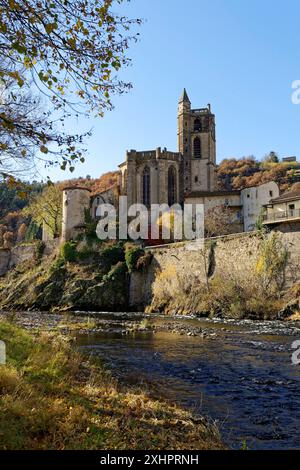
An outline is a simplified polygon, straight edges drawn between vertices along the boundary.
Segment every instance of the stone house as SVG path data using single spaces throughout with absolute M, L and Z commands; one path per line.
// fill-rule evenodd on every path
M 279 197 L 279 189 L 278 185 L 274 182 L 268 182 L 256 187 L 247 188 L 241 191 L 241 203 L 243 210 L 244 231 L 247 232 L 255 229 L 256 223 L 262 213 L 264 205 L 268 204 L 271 199 Z
M 279 196 L 271 199 L 268 204 L 265 205 L 265 213 L 263 219 L 263 224 L 271 228 L 285 232 L 290 231 L 296 231 L 300 230 L 300 183 L 295 183 L 290 190 Z

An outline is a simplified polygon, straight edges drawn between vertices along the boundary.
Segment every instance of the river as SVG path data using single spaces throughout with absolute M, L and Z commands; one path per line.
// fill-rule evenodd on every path
M 224 440 L 229 447 L 236 449 L 244 447 L 251 449 L 300 449 L 300 365 L 293 365 L 291 359 L 293 341 L 300 340 L 300 324 L 289 322 L 266 322 L 195 319 L 174 319 L 178 327 L 201 328 L 208 333 L 204 336 L 190 336 L 167 331 L 134 331 L 124 334 L 124 319 L 134 324 L 145 316 L 130 314 L 100 314 L 110 322 L 111 328 L 106 332 L 78 336 L 79 347 L 87 353 L 99 356 L 106 365 L 120 381 L 149 387 L 153 395 L 171 400 L 182 406 L 193 410 L 197 414 L 210 417 L 217 422 Z M 162 327 L 168 320 L 160 316 L 151 317 L 150 324 Z

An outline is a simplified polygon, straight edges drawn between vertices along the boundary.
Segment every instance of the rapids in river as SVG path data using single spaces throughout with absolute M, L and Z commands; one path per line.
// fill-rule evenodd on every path
M 122 382 L 141 385 L 150 389 L 152 395 L 173 401 L 199 415 L 206 416 L 216 421 L 225 442 L 230 448 L 269 449 L 300 449 L 300 365 L 292 364 L 292 343 L 300 338 L 300 324 L 295 322 L 205 319 L 185 318 L 172 318 L 172 328 L 166 330 L 162 327 L 171 320 L 158 315 L 149 317 L 142 314 L 125 313 L 103 314 L 96 315 L 109 325 L 107 331 L 98 332 L 77 336 L 79 347 L 86 353 L 98 356 L 112 373 L 116 377 Z M 148 323 L 157 327 L 157 332 L 150 329 L 139 331 L 135 328 L 128 332 L 124 330 L 124 320 L 135 325 L 139 321 Z M 206 334 L 194 335 L 193 331 L 202 330 Z M 187 334 L 182 332 L 184 328 L 191 332 Z

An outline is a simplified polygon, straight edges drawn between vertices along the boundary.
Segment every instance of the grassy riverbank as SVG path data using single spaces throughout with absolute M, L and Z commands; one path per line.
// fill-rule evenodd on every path
M 217 430 L 200 419 L 196 419 L 189 413 L 171 404 L 153 399 L 145 392 L 137 389 L 120 387 L 98 363 L 88 361 L 76 351 L 68 340 L 55 333 L 31 333 L 7 321 L 0 321 L 0 339 L 5 341 L 7 350 L 7 365 L 0 365 L 0 449 L 219 449 L 224 448 Z

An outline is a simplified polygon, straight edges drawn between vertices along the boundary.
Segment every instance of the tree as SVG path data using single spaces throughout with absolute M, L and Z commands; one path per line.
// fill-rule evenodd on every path
M 13 186 L 8 184 L 8 182 L 2 181 L 0 184 L 0 222 L 5 215 L 9 212 L 17 211 L 25 207 L 29 202 L 29 198 L 33 196 L 34 194 L 41 193 L 43 188 L 45 185 L 41 183 L 33 182 L 29 185 L 29 183 L 24 189 L 24 183 L 19 185 L 18 181 L 14 182 Z
M 205 214 L 205 220 L 204 218 L 205 226 L 205 237 L 209 238 L 217 236 L 226 235 L 230 232 L 231 225 L 233 221 L 232 213 L 229 208 L 223 205 L 220 205 L 215 207 L 208 210 Z
M 29 206 L 23 209 L 23 214 L 26 216 L 30 216 L 33 223 L 40 227 L 44 224 L 47 231 L 55 238 L 60 236 L 62 219 L 62 193 L 59 185 L 51 185 L 46 187 L 41 195 L 33 198 Z
M 279 159 L 278 154 L 274 151 L 270 151 L 265 157 L 265 161 L 272 163 L 279 163 Z
M 15 178 L 34 175 L 36 171 L 36 160 L 47 163 L 49 162 L 46 155 L 49 153 L 46 144 L 54 146 L 51 152 L 53 159 L 50 164 L 58 163 L 60 156 L 60 147 L 64 147 L 68 156 L 74 147 L 75 142 L 79 143 L 79 139 L 62 131 L 58 133 L 50 117 L 51 113 L 42 112 L 42 100 L 31 92 L 29 83 L 25 83 L 21 90 L 11 78 L 2 84 L 0 96 L 0 171 L 7 180 L 9 185 L 15 187 L 19 185 L 20 189 L 24 190 L 24 184 L 20 185 Z M 36 149 L 40 148 L 39 156 L 36 158 Z M 67 161 L 64 155 L 61 160 Z
M 118 79 L 117 72 L 129 63 L 126 53 L 131 41 L 137 39 L 137 34 L 130 35 L 129 30 L 142 22 L 137 19 L 129 19 L 112 11 L 113 7 L 118 6 L 124 0 L 0 0 L 0 54 L 1 60 L 0 75 L 4 95 L 0 103 L 0 136 L 4 135 L 4 141 L 0 151 L 0 161 L 6 165 L 16 158 L 14 152 L 20 142 L 19 161 L 27 162 L 35 147 L 48 164 L 60 163 L 62 169 L 68 167 L 72 171 L 77 160 L 84 161 L 83 150 L 81 146 L 84 136 L 66 134 L 60 129 L 68 117 L 81 114 L 102 116 L 105 110 L 112 109 L 112 95 L 122 93 L 130 89 L 131 85 Z M 40 104 L 39 99 L 42 94 L 49 108 L 41 114 L 34 114 L 33 106 Z M 13 176 L 15 169 L 9 166 L 3 173 Z M 33 92 L 26 105 L 29 89 Z M 34 97 L 38 92 L 39 98 Z

